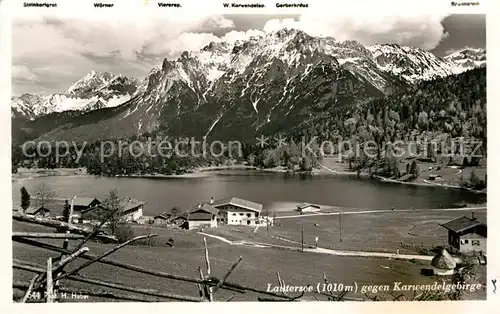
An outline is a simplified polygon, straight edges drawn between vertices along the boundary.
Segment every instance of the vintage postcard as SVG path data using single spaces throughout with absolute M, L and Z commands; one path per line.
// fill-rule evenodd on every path
M 498 246 L 488 240 L 494 210 L 488 197 L 487 160 L 495 146 L 486 135 L 495 127 L 486 103 L 497 85 L 490 82 L 488 49 L 494 42 L 488 37 L 491 2 L 343 1 L 329 3 L 314 1 L 189 1 L 171 2 L 136 0 L 2 2 L 2 63 L 8 71 L 2 88 L 5 115 L 6 153 L 2 152 L 6 171 L 2 190 L 12 209 L 12 221 L 6 218 L 5 237 L 13 258 L 6 259 L 5 296 L 10 309 L 19 309 L 17 303 L 171 302 L 326 302 L 421 301 L 489 301 L 500 295 L 495 271 L 488 272 Z

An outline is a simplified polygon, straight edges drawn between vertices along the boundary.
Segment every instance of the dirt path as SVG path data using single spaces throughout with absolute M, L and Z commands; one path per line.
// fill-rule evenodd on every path
M 323 248 L 317 247 L 319 248 L 304 248 L 304 252 L 314 253 L 321 254 L 328 254 L 338 256 L 372 257 L 393 259 L 412 260 L 431 261 L 434 256 L 421 255 L 399 254 L 395 253 L 377 252 L 352 251 L 344 250 L 335 250 Z M 233 245 L 244 245 L 261 248 L 269 248 L 286 249 L 295 251 L 299 251 L 301 249 L 297 247 L 280 246 L 272 244 L 255 242 L 249 241 L 231 241 L 221 236 L 217 236 L 202 232 L 198 232 L 198 234 L 217 239 L 225 243 Z
M 418 255 L 404 254 L 381 252 L 352 251 L 348 250 L 336 250 L 317 247 L 319 248 L 304 248 L 304 251 L 312 253 L 336 255 L 337 256 L 346 256 L 369 257 L 411 260 L 431 261 L 434 256 Z M 224 237 L 202 232 L 198 232 L 198 234 L 217 239 L 225 243 L 233 245 L 244 245 L 262 248 L 275 248 L 292 250 L 296 251 L 301 249 L 297 247 L 281 246 L 272 244 L 240 240 L 238 241 L 232 241 Z M 278 219 L 297 218 L 301 218 L 309 216 L 334 215 L 339 215 L 340 211 L 333 213 L 316 213 L 301 215 L 295 215 L 278 217 Z M 471 207 L 469 208 L 458 208 L 436 209 L 425 209 L 431 211 L 460 211 L 479 210 L 486 209 L 486 207 Z M 342 212 L 342 214 L 358 214 L 375 213 L 392 212 L 392 210 L 366 210 L 362 211 L 350 211 Z M 398 212 L 411 212 L 413 209 L 398 210 Z
M 417 210 L 409 209 L 387 210 L 368 210 L 350 211 L 346 211 L 330 213 L 322 213 L 320 212 L 308 214 L 303 214 L 284 216 L 279 216 L 275 218 L 278 219 L 301 218 L 310 216 L 333 215 L 339 215 L 341 212 L 343 216 L 344 215 L 349 214 L 349 215 L 358 214 L 382 213 L 393 212 L 401 212 L 424 211 L 459 211 L 480 210 L 484 210 L 488 207 L 482 206 L 484 207 L 475 207 L 453 208 L 447 208 L 443 209 L 439 208 L 435 209 L 423 209 Z
M 390 258 L 395 259 L 414 260 L 431 261 L 434 256 L 421 255 L 399 254 L 395 253 L 375 252 L 354 251 L 340 250 L 336 250 L 321 248 L 309 249 L 311 248 L 304 248 L 304 251 L 309 252 L 327 254 L 339 256 L 348 256 L 367 257 Z

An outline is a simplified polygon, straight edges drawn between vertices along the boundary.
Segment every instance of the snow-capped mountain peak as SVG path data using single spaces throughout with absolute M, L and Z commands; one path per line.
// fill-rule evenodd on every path
M 68 97 L 76 97 L 74 98 L 86 97 L 89 91 L 95 90 L 108 84 L 108 83 L 117 76 L 107 72 L 101 72 L 93 70 L 87 74 L 81 79 L 77 81 L 68 88 L 63 94 Z
M 453 74 L 453 67 L 444 60 L 428 51 L 410 46 L 402 46 L 395 44 L 383 44 L 381 45 L 374 45 L 366 47 L 372 54 L 373 58 L 380 69 L 402 77 L 412 83 L 421 80 L 428 80 Z
M 115 107 L 129 100 L 138 87 L 138 81 L 134 78 L 129 78 L 122 75 L 116 75 L 106 72 L 92 71 L 74 83 L 63 94 L 39 94 L 37 95 L 25 94 L 19 97 L 11 97 L 12 117 L 23 116 L 31 119 L 54 112 L 62 112 L 70 110 L 75 110 L 83 112 L 108 107 Z
M 232 43 L 219 41 L 210 43 L 198 51 L 185 51 L 176 59 L 164 59 L 161 64 L 153 68 L 142 82 L 120 75 L 114 75 L 106 72 L 92 71 L 74 83 L 63 94 L 45 95 L 24 95 L 12 99 L 13 113 L 24 114 L 32 118 L 55 111 L 76 110 L 84 111 L 119 105 L 131 99 L 130 106 L 119 119 L 136 125 L 139 132 L 145 129 L 151 130 L 159 125 L 158 118 L 167 112 L 177 117 L 188 111 L 194 111 L 216 98 L 218 108 L 210 110 L 220 113 L 236 103 L 244 102 L 251 103 L 251 108 L 259 117 L 259 123 L 266 123 L 278 108 L 286 102 L 294 102 L 290 95 L 299 90 L 307 79 L 313 80 L 311 76 L 336 84 L 342 74 L 357 84 L 366 84 L 366 89 L 387 94 L 406 85 L 458 73 L 486 63 L 486 51 L 482 49 L 466 48 L 442 58 L 422 49 L 394 44 L 383 44 L 364 46 L 355 40 L 339 41 L 332 37 L 315 37 L 296 29 L 281 29 Z M 264 94 L 274 93 L 267 88 L 281 88 L 279 95 L 272 99 Z M 292 105 L 284 111 L 294 110 Z
M 475 48 L 465 47 L 467 48 L 452 52 L 443 58 L 456 66 L 455 72 L 458 73 L 477 67 L 486 66 L 486 50 L 481 48 Z

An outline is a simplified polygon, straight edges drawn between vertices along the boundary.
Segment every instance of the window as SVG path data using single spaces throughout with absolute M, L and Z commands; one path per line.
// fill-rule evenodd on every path
M 238 215 L 236 213 L 232 213 L 233 217 L 234 216 Z
M 248 212 L 247 217 L 251 217 L 251 214 L 249 213 Z
M 244 213 L 240 213 L 240 216 L 244 216 Z
M 479 246 L 480 245 L 480 241 L 478 240 L 473 240 L 471 241 L 473 246 Z
M 468 244 L 468 240 L 467 239 L 463 241 L 465 242 L 463 243 Z

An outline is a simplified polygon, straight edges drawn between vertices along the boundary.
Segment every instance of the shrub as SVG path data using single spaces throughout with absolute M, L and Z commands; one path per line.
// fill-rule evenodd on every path
M 121 223 L 116 226 L 115 235 L 119 243 L 125 242 L 134 238 L 141 235 L 148 235 L 153 233 L 152 228 L 148 226 L 143 232 L 138 233 L 137 230 L 139 228 L 134 228 L 129 224 L 125 223 Z M 150 238 L 142 239 L 133 242 L 129 245 L 157 246 L 159 246 L 159 244 L 155 237 Z M 140 228 L 141 231 L 144 228 Z
M 135 237 L 134 232 L 131 227 L 127 224 L 123 223 L 120 224 L 117 224 L 115 228 L 114 234 L 117 238 L 120 243 L 127 241 Z

